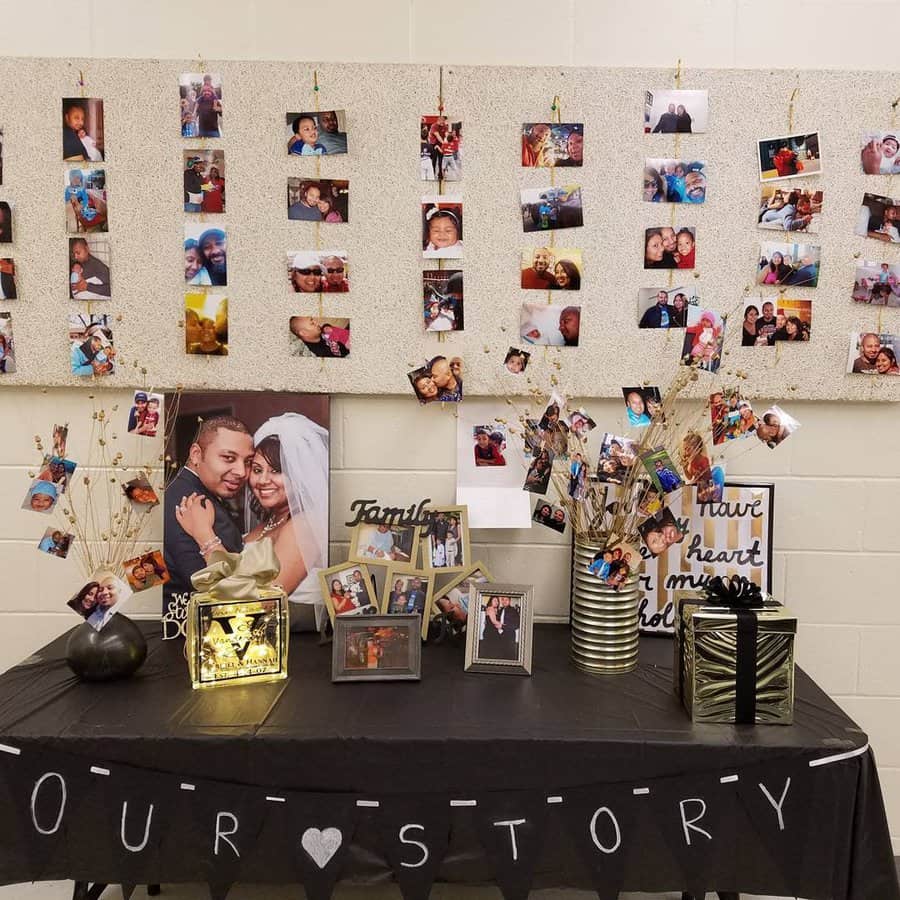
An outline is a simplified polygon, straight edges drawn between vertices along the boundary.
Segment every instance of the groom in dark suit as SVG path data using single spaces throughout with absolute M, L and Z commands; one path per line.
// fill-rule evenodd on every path
M 500 619 L 502 627 L 501 640 L 501 658 L 513 660 L 518 659 L 518 649 L 517 634 L 520 624 L 520 613 L 518 607 L 512 605 L 510 596 L 500 596 Z
M 203 421 L 190 448 L 188 461 L 166 489 L 164 496 L 164 558 L 172 579 L 165 585 L 163 595 L 163 613 L 167 611 L 169 602 L 179 594 L 185 598 L 192 590 L 191 575 L 207 565 L 195 540 L 183 530 L 177 519 L 176 510 L 183 499 L 193 493 L 201 494 L 214 509 L 213 531 L 222 543 L 222 548 L 230 552 L 240 552 L 243 548 L 241 531 L 221 501 L 240 497 L 246 483 L 254 450 L 252 437 L 244 424 L 234 417 L 218 416 Z

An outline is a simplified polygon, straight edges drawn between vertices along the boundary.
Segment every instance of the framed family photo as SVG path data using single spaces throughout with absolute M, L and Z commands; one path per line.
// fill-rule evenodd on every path
M 431 616 L 445 615 L 457 625 L 466 625 L 472 598 L 479 585 L 489 583 L 494 580 L 488 569 L 479 561 L 439 588 L 435 589 L 433 602 L 431 606 Z
M 418 549 L 421 530 L 419 526 L 380 525 L 361 523 L 352 528 L 348 561 L 377 566 L 389 566 L 395 571 L 411 572 L 417 568 Z
M 435 513 L 430 523 L 423 531 L 421 538 L 423 561 L 423 567 L 426 571 L 434 569 L 446 572 L 461 572 L 470 566 L 472 561 L 468 522 L 468 511 L 465 505 L 432 508 L 426 512 Z
M 380 610 L 381 614 L 390 616 L 418 614 L 421 618 L 422 639 L 426 639 L 428 623 L 431 617 L 435 575 L 423 572 L 400 572 L 390 567 L 386 573 Z
M 336 616 L 349 615 L 374 614 L 378 612 L 377 597 L 373 578 L 365 565 L 345 562 L 318 571 L 323 600 L 333 626 Z
M 521 584 L 491 583 L 476 586 L 468 611 L 465 671 L 503 674 L 530 675 L 532 666 L 533 586 Z
M 364 618 L 340 616 L 336 618 L 332 654 L 332 682 L 367 681 L 421 680 L 421 661 L 420 616 L 415 615 L 373 616 Z

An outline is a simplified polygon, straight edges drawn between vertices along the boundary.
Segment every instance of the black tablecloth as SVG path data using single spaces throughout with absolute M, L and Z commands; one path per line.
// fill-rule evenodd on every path
M 150 648 L 146 665 L 129 681 L 97 685 L 78 682 L 65 663 L 63 637 L 0 677 L 0 741 L 23 748 L 38 747 L 201 779 L 213 779 L 285 790 L 364 793 L 373 796 L 426 791 L 462 794 L 502 790 L 563 791 L 590 784 L 632 781 L 757 766 L 771 761 L 802 760 L 865 748 L 868 738 L 800 669 L 797 673 L 795 723 L 791 728 L 693 725 L 671 693 L 671 642 L 643 637 L 638 669 L 629 675 L 600 678 L 581 673 L 568 663 L 568 628 L 537 625 L 534 640 L 534 669 L 532 678 L 463 673 L 461 645 L 424 646 L 421 682 L 331 684 L 331 650 L 312 635 L 292 636 L 288 680 L 275 684 L 192 692 L 180 642 L 161 642 L 156 623 L 145 623 Z M 880 787 L 871 750 L 841 765 L 841 774 L 829 779 L 827 802 L 838 826 L 830 846 L 805 847 L 791 876 L 766 867 L 752 852 L 712 845 L 718 880 L 710 889 L 858 900 L 900 899 Z M 587 878 L 556 831 L 542 850 L 535 886 L 588 886 Z M 665 853 L 647 847 L 646 864 L 628 868 L 626 890 L 681 890 Z M 443 879 L 463 882 L 491 877 L 476 840 L 452 844 L 440 872 Z M 390 878 L 390 867 L 357 836 L 344 875 L 374 881 Z M 32 880 L 28 859 L 10 856 L 0 835 L 0 884 Z M 158 881 L 193 880 L 183 860 L 176 871 L 159 871 Z M 67 877 L 73 873 L 56 870 L 41 877 Z

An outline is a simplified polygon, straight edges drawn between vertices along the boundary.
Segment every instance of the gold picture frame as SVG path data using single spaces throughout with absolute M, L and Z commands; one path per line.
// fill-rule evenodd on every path
M 361 563 L 347 561 L 319 571 L 319 580 L 323 600 L 333 627 L 336 615 L 360 615 L 370 608 L 373 614 L 379 612 L 379 605 L 377 591 L 373 578 L 366 565 Z M 354 612 L 337 613 L 331 591 L 333 577 L 348 572 L 351 576 L 356 571 L 360 572 L 369 602 L 368 606 L 361 606 Z M 344 579 L 338 578 L 345 589 L 350 580 L 344 585 Z
M 440 609 L 439 604 L 440 599 L 446 594 L 448 595 L 463 582 L 480 572 L 485 578 L 475 580 L 474 584 L 489 584 L 494 582 L 494 577 L 480 560 L 474 563 L 464 571 L 460 573 L 439 588 L 435 587 L 432 593 L 432 600 L 428 612 L 429 621 L 441 612 L 448 612 L 448 610 Z M 468 604 L 460 604 L 460 608 L 465 616 L 467 616 Z M 460 625 L 466 619 L 460 619 Z
M 421 615 L 421 635 L 424 641 L 427 637 L 428 624 L 430 619 L 429 612 L 433 599 L 435 576 L 434 570 L 430 571 L 421 570 L 408 571 L 391 567 L 387 569 L 382 594 L 380 609 L 381 615 L 394 615 L 418 613 Z M 400 593 L 409 593 L 412 581 L 416 579 L 425 583 L 424 590 L 425 595 L 420 604 L 417 599 L 410 609 L 408 597 L 407 603 L 402 610 L 390 611 L 393 595 L 397 587 L 397 582 L 402 582 Z M 422 590 L 421 585 L 417 590 Z
M 379 532 L 380 525 L 361 522 L 352 528 L 348 561 L 369 566 L 391 567 L 398 571 L 411 572 L 417 569 L 419 548 L 421 537 L 421 526 L 387 525 L 387 533 L 392 533 L 395 537 L 393 548 L 388 551 L 378 549 L 377 542 L 373 544 L 374 535 Z M 384 545 L 388 542 L 381 538 Z M 398 544 L 397 537 L 401 539 Z
M 432 507 L 424 511 L 436 515 L 422 531 L 421 539 L 422 570 L 443 573 L 458 573 L 463 572 L 472 565 L 471 541 L 468 524 L 468 513 L 466 504 L 452 506 Z M 457 552 L 454 557 L 460 561 L 451 565 L 434 565 L 436 560 L 442 558 L 449 562 L 446 555 L 452 551 L 452 544 L 447 540 L 436 542 L 435 529 L 439 527 L 441 521 L 449 522 L 450 517 L 457 517 L 458 523 Z M 442 514 L 447 518 L 443 520 L 437 518 Z

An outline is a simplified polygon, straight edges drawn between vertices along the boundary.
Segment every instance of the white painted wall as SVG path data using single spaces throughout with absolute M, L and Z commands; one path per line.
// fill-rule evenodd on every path
M 458 0 L 447 6 L 419 0 L 333 0 L 313 3 L 294 0 L 234 0 L 203 8 L 189 8 L 180 0 L 85 0 L 77 5 L 41 0 L 0 0 L 5 52 L 21 55 L 300 59 L 529 65 L 668 66 L 680 55 L 688 67 L 884 69 L 885 123 L 889 120 L 889 101 L 899 93 L 893 56 L 875 51 L 871 35 L 895 22 L 898 0 L 795 0 L 786 19 L 784 3 L 773 0 L 685 0 L 670 8 L 608 0 Z M 897 597 L 900 419 L 897 405 L 796 403 L 790 407 L 804 428 L 775 454 L 760 447 L 742 457 L 729 474 L 770 477 L 776 481 L 776 590 L 800 616 L 799 658 L 802 665 L 868 732 L 878 757 L 896 851 L 900 851 L 900 607 Z M 47 434 L 54 420 L 78 421 L 90 407 L 85 392 L 0 389 L 0 564 L 5 588 L 0 594 L 0 668 L 5 668 L 73 624 L 62 604 L 79 582 L 75 565 L 40 555 L 35 548 L 40 529 L 29 514 L 17 511 L 36 460 L 32 435 Z M 455 421 L 450 411 L 418 407 L 411 399 L 337 398 L 333 406 L 333 506 L 338 512 L 346 500 L 363 494 L 402 502 L 428 494 L 438 501 L 453 500 Z M 527 566 L 545 616 L 564 612 L 568 554 L 565 542 L 544 531 L 478 532 L 479 555 L 498 577 L 519 578 Z M 600 424 L 619 420 L 618 404 L 597 403 L 590 406 Z M 144 594 L 140 609 L 158 609 L 158 591 Z M 747 102 L 785 104 L 786 98 L 759 97 Z M 339 543 L 347 535 L 335 526 L 333 539 Z

